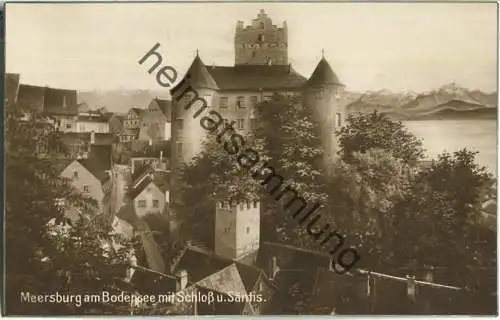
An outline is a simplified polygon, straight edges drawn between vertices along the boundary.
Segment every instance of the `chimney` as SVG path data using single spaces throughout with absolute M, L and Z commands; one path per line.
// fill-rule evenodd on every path
M 271 259 L 270 263 L 270 267 L 269 274 L 270 280 L 274 280 L 274 279 L 276 275 L 279 271 L 279 267 L 277 263 L 277 257 L 275 256 L 274 255 Z
M 176 292 L 180 291 L 186 288 L 187 287 L 188 279 L 188 274 L 186 270 L 179 270 L 176 274 L 177 279 L 176 286 Z
M 163 150 L 161 150 L 160 153 L 160 166 L 163 160 Z
M 95 132 L 93 131 L 91 131 L 91 135 L 90 142 L 91 145 L 95 144 Z

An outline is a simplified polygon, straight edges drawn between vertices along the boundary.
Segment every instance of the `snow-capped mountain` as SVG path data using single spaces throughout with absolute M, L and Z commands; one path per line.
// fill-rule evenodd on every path
M 461 117 L 484 116 L 496 117 L 497 97 L 497 93 L 485 93 L 479 90 L 470 90 L 460 86 L 455 83 L 450 83 L 434 90 L 418 94 L 413 92 L 408 92 L 394 93 L 386 89 L 378 91 L 369 91 L 359 95 L 358 99 L 346 104 L 348 112 L 372 112 L 376 110 L 397 118 L 408 119 L 425 117 L 430 118 L 435 116 L 440 118 L 457 116 Z

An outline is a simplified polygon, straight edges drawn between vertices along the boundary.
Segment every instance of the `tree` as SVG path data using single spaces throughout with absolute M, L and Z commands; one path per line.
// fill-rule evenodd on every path
M 114 292 L 122 286 L 125 268 L 130 247 L 129 243 L 113 234 L 110 226 L 102 223 L 92 215 L 91 210 L 95 202 L 74 190 L 67 180 L 61 179 L 50 157 L 40 155 L 38 146 L 53 142 L 48 134 L 51 129 L 41 123 L 35 114 L 29 122 L 21 120 L 22 111 L 15 103 L 7 103 L 5 114 L 5 162 L 6 184 L 5 211 L 6 267 L 6 312 L 13 314 L 48 314 L 117 313 L 111 305 L 97 304 L 77 306 L 73 303 L 29 303 L 21 300 L 21 293 L 39 294 L 54 293 L 82 294 L 86 292 L 97 293 L 104 291 Z M 81 220 L 73 225 L 64 216 L 65 211 L 61 205 L 64 201 L 81 212 Z
M 327 205 L 328 199 L 325 176 L 320 168 L 320 161 L 324 151 L 320 142 L 318 124 L 313 120 L 311 111 L 305 106 L 300 98 L 275 95 L 271 100 L 257 105 L 257 113 L 256 143 L 262 151 L 263 156 L 276 170 L 281 175 L 286 178 L 286 184 L 295 190 L 302 197 L 310 203 L 317 202 Z M 265 229 L 263 234 L 271 240 L 287 242 L 300 246 L 310 247 L 314 245 L 304 229 L 298 227 L 283 207 L 288 199 L 284 198 L 278 203 L 273 196 L 265 198 L 265 210 L 263 216 Z
M 494 186 L 493 179 L 490 173 L 475 162 L 475 152 L 464 149 L 451 154 L 444 153 L 428 168 L 418 173 L 405 196 L 394 208 L 396 237 L 395 246 L 396 261 L 400 265 L 409 266 L 426 264 L 446 269 L 446 280 L 470 288 L 481 289 L 489 288 L 487 282 L 491 282 L 491 273 L 488 281 L 483 278 L 488 272 L 496 274 L 496 236 L 491 237 L 486 230 L 475 223 L 485 196 L 489 194 Z
M 368 114 L 348 115 L 346 124 L 338 133 L 340 145 L 340 153 L 343 159 L 347 162 L 351 160 L 354 152 L 359 152 L 363 153 L 370 149 L 375 148 L 381 149 L 391 153 L 394 158 L 403 160 L 407 164 L 414 165 L 416 161 L 422 159 L 423 155 L 422 142 L 407 130 L 400 121 L 392 121 L 385 115 L 375 112 Z
M 392 244 L 392 235 L 394 231 L 392 227 L 393 215 L 392 217 L 394 203 L 404 195 L 409 185 L 409 176 L 403 173 L 403 165 L 401 160 L 397 160 L 389 153 L 381 149 L 369 149 L 365 153 L 353 152 L 349 163 L 340 159 L 334 166 L 334 175 L 328 187 L 330 198 L 331 221 L 343 229 L 344 233 L 348 235 L 349 241 L 362 252 L 362 263 L 373 268 L 382 267 L 392 255 L 390 251 Z

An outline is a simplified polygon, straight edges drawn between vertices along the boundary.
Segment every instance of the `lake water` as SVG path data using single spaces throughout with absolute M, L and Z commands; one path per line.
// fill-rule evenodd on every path
M 480 152 L 475 159 L 478 163 L 490 169 L 493 174 L 497 175 L 497 125 L 496 120 L 426 120 L 424 121 L 405 121 L 404 124 L 412 133 L 423 140 L 423 145 L 429 158 L 433 158 L 445 150 L 451 153 L 465 147 L 471 150 Z

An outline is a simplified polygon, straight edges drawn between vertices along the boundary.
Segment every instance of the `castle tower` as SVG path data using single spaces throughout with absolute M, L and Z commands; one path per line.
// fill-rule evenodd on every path
M 344 86 L 333 71 L 326 59 L 323 57 L 318 64 L 312 75 L 305 84 L 304 95 L 306 105 L 312 108 L 313 116 L 319 125 L 321 134 L 320 139 L 325 151 L 323 159 L 323 166 L 327 173 L 331 174 L 332 165 L 335 160 L 338 149 L 338 142 L 335 132 L 341 128 L 345 119 L 345 105 L 343 101 L 344 97 Z
M 197 53 L 195 58 L 183 79 L 170 92 L 172 97 L 171 153 L 171 165 L 172 169 L 171 182 L 171 189 L 169 202 L 174 205 L 178 200 L 178 194 L 176 187 L 178 169 L 184 164 L 192 160 L 202 149 L 206 131 L 200 124 L 200 120 L 206 112 L 211 111 L 218 89 L 217 85 Z M 169 209 L 171 222 L 176 222 L 175 213 L 172 207 Z M 171 231 L 175 233 L 176 226 L 171 224 Z
M 257 201 L 248 201 L 246 202 L 235 203 L 233 202 L 217 203 L 216 211 L 215 232 L 215 254 L 231 259 L 236 259 L 257 251 L 259 249 L 260 235 L 260 203 Z
M 175 87 L 171 90 L 172 100 L 171 150 L 172 160 L 172 164 L 174 168 L 178 168 L 180 164 L 189 162 L 196 155 L 201 151 L 203 139 L 206 134 L 206 132 L 199 123 L 203 113 L 208 111 L 212 108 L 215 95 L 218 89 L 217 85 L 197 53 L 183 80 Z
M 277 27 L 262 9 L 255 20 L 254 18 L 251 25 L 245 27 L 242 21 L 237 22 L 235 37 L 235 65 L 288 65 L 288 39 L 286 22 L 284 22 L 282 28 Z

